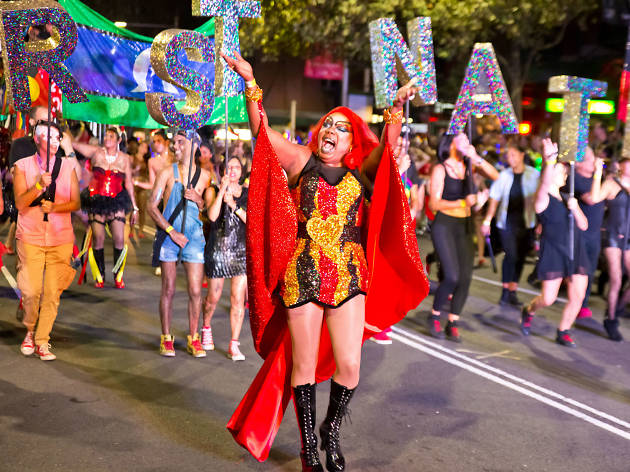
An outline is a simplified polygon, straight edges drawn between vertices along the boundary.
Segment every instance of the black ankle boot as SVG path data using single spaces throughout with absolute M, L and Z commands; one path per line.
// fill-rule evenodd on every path
M 331 380 L 331 384 L 330 399 L 326 418 L 320 427 L 321 449 L 326 451 L 326 468 L 329 472 L 345 470 L 345 460 L 340 448 L 340 428 L 343 418 L 347 411 L 347 406 L 351 399 L 356 389 L 349 389 Z
M 509 304 L 515 307 L 520 307 L 524 304 L 518 299 L 516 291 L 509 291 Z
M 104 249 L 94 249 L 93 252 L 96 263 L 103 281 L 105 281 L 105 266 Z
M 619 322 L 618 318 L 613 319 L 604 319 L 604 327 L 607 333 L 609 338 L 614 341 L 622 341 L 623 337 L 619 331 Z
M 502 290 L 502 294 L 499 301 L 499 305 L 504 306 L 510 305 L 510 292 L 507 288 L 503 288 Z
M 294 401 L 298 423 L 300 429 L 302 449 L 300 455 L 303 472 L 323 472 L 323 468 L 320 461 L 319 454 L 317 450 L 317 438 L 315 434 L 316 398 L 316 384 L 305 384 L 293 388 Z

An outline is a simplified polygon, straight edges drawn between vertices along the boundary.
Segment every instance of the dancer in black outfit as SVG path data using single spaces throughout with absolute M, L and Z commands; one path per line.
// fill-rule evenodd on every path
M 541 245 L 538 266 L 538 277 L 542 282 L 542 293 L 532 301 L 530 305 L 523 308 L 521 320 L 521 330 L 525 336 L 530 334 L 532 319 L 538 309 L 554 304 L 563 280 L 567 281 L 568 301 L 564 308 L 557 332 L 556 341 L 563 346 L 575 347 L 575 343 L 570 335 L 570 329 L 580 309 L 588 283 L 589 261 L 583 241 L 582 234 L 588 227 L 588 222 L 576 199 L 561 195 L 560 188 L 565 185 L 568 174 L 568 165 L 557 162 L 557 145 L 547 138 L 543 142 L 543 153 L 544 165 L 541 180 L 535 198 L 535 209 L 542 226 Z M 570 228 L 570 212 L 575 218 L 574 238 L 574 253 L 571 259 L 569 239 Z
M 444 337 L 440 322 L 440 314 L 442 310 L 448 312 L 448 322 L 445 329 L 446 336 L 457 342 L 462 341 L 456 324 L 467 297 L 472 275 L 474 256 L 473 236 L 474 232 L 470 209 L 477 201 L 471 171 L 478 170 L 486 177 L 495 180 L 499 177 L 495 168 L 479 156 L 464 134 L 453 135 L 444 135 L 438 150 L 438 163 L 434 166 L 431 176 L 429 208 L 436 215 L 431 227 L 432 241 L 437 253 L 444 276 L 435 295 L 432 313 L 429 318 L 429 328 L 432 335 L 440 339 Z
M 221 295 L 225 278 L 231 278 L 231 306 L 230 310 L 231 340 L 228 351 L 228 357 L 235 361 L 241 361 L 245 359 L 239 348 L 239 339 L 245 311 L 246 273 L 246 253 L 245 230 L 248 189 L 242 185 L 245 178 L 244 167 L 238 157 L 231 157 L 227 163 L 221 163 L 222 178 L 220 188 L 209 188 L 206 192 L 206 205 L 208 209 L 208 216 L 211 222 L 211 228 L 205 251 L 205 264 L 206 274 L 209 279 L 208 294 L 204 303 L 202 335 L 202 347 L 207 350 L 214 350 L 214 343 L 211 327 L 211 320 Z
M 609 282 L 608 305 L 604 326 L 610 339 L 618 342 L 623 339 L 618 329 L 619 321 L 618 317 L 630 299 L 630 289 L 626 289 L 619 301 L 619 294 L 622 284 L 623 269 L 630 271 L 630 224 L 630 158 L 623 158 L 619 166 L 620 176 L 607 179 L 602 185 L 601 180 L 603 163 L 602 159 L 597 159 L 591 194 L 592 202 L 606 201 L 608 214 L 604 227 L 604 235 L 603 244 L 609 272 Z

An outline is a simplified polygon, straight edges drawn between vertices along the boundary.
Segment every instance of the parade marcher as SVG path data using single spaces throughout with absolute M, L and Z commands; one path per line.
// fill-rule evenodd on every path
M 116 288 L 124 288 L 123 274 L 126 256 L 125 245 L 125 235 L 126 215 L 133 210 L 130 220 L 131 228 L 135 224 L 138 212 L 135 199 L 130 156 L 118 150 L 122 138 L 116 128 L 107 128 L 103 142 L 103 147 L 73 141 L 73 148 L 91 160 L 93 179 L 81 195 L 82 207 L 88 214 L 92 230 L 92 247 L 89 252 L 90 267 L 96 277 L 95 288 L 103 288 L 105 280 L 105 259 L 104 254 L 105 226 L 109 225 L 113 239 L 114 279 Z
M 204 206 L 202 195 L 209 183 L 209 173 L 195 165 L 191 148 L 198 146 L 188 138 L 185 131 L 179 131 L 174 138 L 174 145 L 176 162 L 162 170 L 158 175 L 148 203 L 148 210 L 158 229 L 153 249 L 153 265 L 161 267 L 162 286 L 159 308 L 162 332 L 159 351 L 162 356 L 175 357 L 174 338 L 171 333 L 172 305 L 175 289 L 177 263 L 181 256 L 186 273 L 189 299 L 188 306 L 189 334 L 187 340 L 187 351 L 195 357 L 205 357 L 206 353 L 201 346 L 198 330 L 198 322 L 202 307 L 202 289 L 205 240 L 199 215 Z M 164 205 L 162 212 L 158 207 L 161 201 Z M 191 186 L 186 188 L 189 181 Z
M 536 169 L 525 164 L 524 159 L 525 155 L 524 150 L 514 143 L 509 143 L 507 149 L 506 156 L 509 167 L 501 172 L 497 180 L 493 182 L 490 188 L 488 208 L 482 226 L 482 231 L 485 237 L 490 234 L 490 224 L 496 214 L 496 224 L 505 254 L 502 265 L 502 277 L 503 289 L 499 303 L 503 305 L 520 306 L 516 293 L 526 257 L 531 247 L 533 240 L 533 229 L 536 224 L 536 216 L 534 206 L 534 198 L 538 185 L 540 174 Z
M 322 471 L 315 431 L 315 401 L 316 383 L 332 378 L 329 409 L 319 430 L 328 470 L 344 470 L 345 462 L 339 443 L 342 418 L 358 384 L 362 342 L 384 328 L 397 322 L 427 294 L 428 284 L 421 265 L 412 220 L 391 150 L 400 132 L 404 104 L 415 91 L 405 86 L 398 93 L 393 107 L 385 113 L 386 126 L 380 142 L 359 117 L 346 107 L 335 108 L 321 119 L 308 146 L 291 143 L 269 127 L 262 105 L 262 90 L 256 85 L 251 66 L 236 52 L 236 60 L 223 55 L 229 66 L 245 79 L 250 127 L 257 140 L 250 181 L 247 232 L 247 251 L 250 315 L 254 346 L 266 361 L 227 426 L 237 440 L 259 460 L 266 459 L 288 402 L 293 395 L 302 446 L 300 455 L 303 471 Z M 362 183 L 364 176 L 375 182 L 367 234 L 367 251 L 363 250 L 361 225 L 365 222 L 365 189 Z
M 246 255 L 245 230 L 248 190 L 242 184 L 245 177 L 243 165 L 239 158 L 232 156 L 226 164 L 221 165 L 225 169 L 218 192 L 214 187 L 207 189 L 205 198 L 208 217 L 211 223 L 210 231 L 205 252 L 205 265 L 206 275 L 209 279 L 208 293 L 204 303 L 202 335 L 202 347 L 207 350 L 214 350 L 214 344 L 211 326 L 211 320 L 222 293 L 225 278 L 231 279 L 230 315 L 231 339 L 227 355 L 234 361 L 241 361 L 246 358 L 239 349 L 239 339 L 244 317 L 247 278 L 246 273 Z
M 581 308 L 578 314 L 578 318 L 587 318 L 592 316 L 592 312 L 589 307 L 589 300 L 595 271 L 596 271 L 601 250 L 602 237 L 601 230 L 603 222 L 605 210 L 605 201 L 601 201 L 596 204 L 591 198 L 591 193 L 595 168 L 595 156 L 591 147 L 587 147 L 582 160 L 575 163 L 574 193 L 579 202 L 580 206 L 588 221 L 589 225 L 587 230 L 582 233 L 583 240 L 590 263 L 589 270 L 589 282 Z M 563 192 L 568 192 L 568 186 L 564 185 Z
M 439 261 L 443 276 L 435 295 L 431 314 L 428 320 L 431 335 L 441 339 L 445 336 L 456 342 L 462 342 L 458 327 L 458 320 L 466 300 L 472 277 L 474 254 L 473 236 L 474 230 L 470 208 L 476 204 L 476 194 L 470 170 L 481 173 L 492 181 L 498 179 L 498 171 L 480 156 L 464 134 L 443 136 L 438 149 L 438 163 L 434 166 L 431 174 L 429 208 L 436 215 L 431 227 L 431 236 Z M 441 311 L 448 312 L 448 321 L 443 333 L 440 322 Z
M 146 203 L 152 186 L 149 182 L 148 167 L 149 148 L 147 143 L 143 141 L 138 143 L 131 141 L 128 148 L 132 162 L 132 175 L 134 186 L 135 199 L 139 210 L 138 215 L 138 225 L 137 232 L 132 225 L 130 238 L 136 235 L 140 239 L 145 238 L 144 231 L 146 220 Z
M 580 309 L 588 283 L 589 261 L 582 235 L 588 227 L 588 222 L 575 198 L 566 197 L 566 206 L 560 190 L 565 184 L 569 173 L 567 164 L 557 162 L 558 150 L 557 145 L 547 138 L 543 142 L 543 168 L 539 186 L 535 195 L 534 207 L 542 226 L 538 267 L 538 277 L 542 282 L 542 293 L 522 309 L 521 330 L 525 336 L 530 335 L 532 319 L 536 311 L 554 303 L 563 280 L 567 283 L 568 301 L 563 310 L 562 317 L 557 330 L 556 342 L 564 346 L 575 347 L 570 331 Z M 575 221 L 573 248 L 573 254 L 570 254 L 570 213 L 572 213 Z
M 34 136 L 37 151 L 32 157 L 19 159 L 15 165 L 14 189 L 16 205 L 19 211 L 17 230 L 18 274 L 17 279 L 25 312 L 23 322 L 28 331 L 21 346 L 21 352 L 25 355 L 37 354 L 42 360 L 53 360 L 57 357 L 50 350 L 50 336 L 58 311 L 61 293 L 69 286 L 76 271 L 70 266 L 74 240 L 74 235 L 70 213 L 80 208 L 79 188 L 74 161 L 55 156 L 60 143 L 61 131 L 57 123 L 41 122 L 35 125 Z M 50 146 L 50 158 L 47 162 L 48 146 Z
M 622 288 L 622 279 L 624 270 L 630 274 L 630 200 L 630 158 L 624 157 L 619 164 L 619 175 L 608 178 L 602 185 L 601 180 L 603 165 L 602 159 L 597 159 L 593 179 L 593 186 L 590 197 L 592 203 L 606 202 L 607 216 L 604 226 L 604 233 L 603 246 L 608 268 L 609 282 L 609 290 L 607 298 L 608 305 L 604 322 L 604 326 L 610 339 L 618 342 L 623 339 L 619 329 L 619 317 L 630 300 L 630 288 L 625 290 L 620 299 L 619 295 Z

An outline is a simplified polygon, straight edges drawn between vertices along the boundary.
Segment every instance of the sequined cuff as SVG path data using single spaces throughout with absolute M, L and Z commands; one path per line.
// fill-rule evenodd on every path
M 402 123 L 403 111 L 402 109 L 397 112 L 392 113 L 389 109 L 385 109 L 383 115 L 384 122 L 388 124 L 398 124 Z
M 250 102 L 259 102 L 261 101 L 263 96 L 263 92 L 261 88 L 258 86 L 254 87 L 256 88 L 246 88 L 245 91 L 245 96 L 247 101 Z

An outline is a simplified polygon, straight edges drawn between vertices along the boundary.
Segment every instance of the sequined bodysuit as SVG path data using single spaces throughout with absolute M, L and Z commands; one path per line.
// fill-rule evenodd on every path
M 290 189 L 293 201 L 297 209 L 298 229 L 295 249 L 286 269 L 280 292 L 283 303 L 290 308 L 313 302 L 326 306 L 337 307 L 356 295 L 367 292 L 367 265 L 361 241 L 361 227 L 364 215 L 364 190 L 358 171 L 345 168 L 336 168 L 323 165 L 313 154 L 300 174 L 297 185 Z

